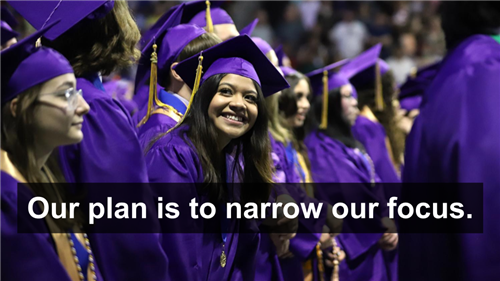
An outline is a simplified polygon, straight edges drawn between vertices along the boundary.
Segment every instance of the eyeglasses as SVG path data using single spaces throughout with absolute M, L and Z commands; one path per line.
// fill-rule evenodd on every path
M 344 98 L 349 99 L 353 99 L 354 97 L 352 93 L 351 93 L 347 95 L 341 94 L 341 97 Z
M 58 108 L 65 111 L 67 113 L 75 111 L 79 104 L 79 96 L 82 96 L 82 90 L 77 90 L 73 88 L 68 88 L 70 89 L 49 94 L 40 95 L 40 97 L 45 96 L 51 96 L 55 97 L 54 102 L 42 100 L 38 100 L 38 102 L 46 105 Z

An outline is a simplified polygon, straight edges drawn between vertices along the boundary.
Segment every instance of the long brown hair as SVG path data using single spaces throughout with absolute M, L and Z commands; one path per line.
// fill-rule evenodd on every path
M 220 82 L 226 74 L 219 74 L 211 77 L 206 80 L 195 95 L 190 109 L 187 113 L 181 126 L 174 130 L 185 130 L 183 136 L 188 144 L 192 143 L 200 159 L 204 175 L 204 183 L 210 184 L 209 194 L 212 201 L 219 202 L 225 200 L 226 194 L 223 186 L 226 181 L 226 173 L 228 169 L 225 164 L 225 153 L 221 153 L 214 149 L 217 145 L 217 133 L 214 125 L 207 114 L 210 103 L 217 92 Z M 233 139 L 226 149 L 228 153 L 234 149 L 236 151 L 234 165 L 232 170 L 236 172 L 243 183 L 256 183 L 252 188 L 241 188 L 241 202 L 258 202 L 267 201 L 271 190 L 272 172 L 271 147 L 267 127 L 267 115 L 264 98 L 260 86 L 254 82 L 258 95 L 257 103 L 258 115 L 254 126 L 246 133 L 237 139 Z M 163 133 L 153 140 L 153 143 L 168 133 Z M 239 163 L 240 156 L 243 156 L 243 168 Z
M 10 102 L 6 103 L 2 109 L 2 114 L 1 127 L 2 131 L 1 138 L 1 144 L 2 150 L 6 151 L 10 160 L 27 182 L 25 183 L 32 191 L 36 195 L 44 197 L 49 202 L 56 202 L 59 207 L 61 204 L 67 196 L 67 190 L 62 187 L 66 181 L 59 166 L 56 155 L 52 154 L 42 169 L 38 169 L 35 153 L 35 146 L 36 140 L 33 134 L 34 129 L 35 111 L 38 105 L 37 100 L 43 84 L 43 83 L 30 88 L 18 96 L 18 103 L 14 115 L 11 111 Z M 80 224 L 81 220 L 81 214 L 76 214 L 76 220 L 64 219 L 53 220 L 62 229 L 70 229 L 76 224 Z M 49 183 L 48 178 L 55 182 Z
M 55 49 L 65 56 L 71 64 L 77 77 L 81 77 L 90 74 L 99 72 L 103 75 L 109 75 L 112 71 L 126 67 L 139 60 L 140 56 L 140 52 L 136 47 L 137 43 L 140 39 L 140 32 L 130 12 L 127 2 L 122 0 L 115 1 L 113 9 L 103 18 L 95 20 L 85 20 L 62 35 L 53 41 L 43 40 L 44 45 Z

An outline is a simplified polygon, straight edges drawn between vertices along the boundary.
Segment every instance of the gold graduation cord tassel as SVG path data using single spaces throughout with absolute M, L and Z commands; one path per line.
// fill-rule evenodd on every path
M 202 52 L 201 52 L 199 58 L 198 56 L 199 63 L 196 72 L 195 81 L 193 87 L 191 96 L 184 115 L 183 115 L 181 119 L 177 124 L 177 125 L 167 131 L 167 133 L 168 133 L 174 129 L 181 125 L 184 120 L 185 116 L 187 116 L 194 99 L 194 97 L 197 92 L 199 88 L 203 68 L 202 64 L 203 58 Z
M 214 29 L 212 20 L 211 16 L 210 5 L 210 1 L 207 0 L 206 3 L 206 21 L 207 31 L 210 33 L 214 33 Z
M 323 73 L 323 105 L 322 112 L 321 123 L 319 127 L 321 129 L 326 129 L 328 124 L 327 117 L 328 119 L 328 72 L 326 69 Z
M 145 124 L 151 115 L 151 114 L 153 110 L 153 102 L 157 93 L 157 63 L 158 59 L 156 51 L 158 45 L 154 44 L 153 45 L 153 52 L 151 55 L 151 65 L 150 82 L 149 89 L 148 108 L 146 116 L 141 120 L 137 126 L 138 127 L 139 127 Z
M 339 281 L 339 263 L 340 265 L 339 256 L 339 252 L 335 250 L 338 246 L 334 238 L 332 238 L 333 240 L 333 250 L 332 252 L 334 257 L 333 264 L 333 270 L 331 278 L 331 281 Z M 340 249 L 339 250 L 340 252 Z
M 375 72 L 376 70 L 375 76 L 376 74 L 375 88 L 376 86 L 375 93 L 376 97 L 375 95 L 376 110 L 379 111 L 383 111 L 384 109 L 384 102 L 383 98 L 382 89 L 381 76 L 379 63 L 377 62 L 375 66 Z
M 318 261 L 319 281 L 324 281 L 324 270 L 323 257 L 321 248 L 321 244 L 319 242 L 316 246 L 316 253 Z

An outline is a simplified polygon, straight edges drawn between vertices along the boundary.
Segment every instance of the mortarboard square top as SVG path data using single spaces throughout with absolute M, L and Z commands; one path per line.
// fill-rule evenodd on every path
M 258 23 L 259 20 L 256 18 L 249 24 L 243 28 L 239 31 L 240 35 L 246 35 L 251 36 L 252 33 Z
M 182 15 L 183 13 L 185 4 L 182 3 L 171 8 L 156 21 L 154 25 L 150 27 L 147 31 L 145 31 L 141 38 L 140 43 L 142 47 L 143 52 L 149 47 L 147 46 L 152 46 L 153 38 L 156 37 L 158 41 L 158 34 L 162 34 L 162 31 L 174 26 L 181 24 Z
M 202 52 L 203 59 L 202 64 L 204 74 L 201 78 L 200 86 L 206 79 L 217 74 L 234 74 L 249 78 L 253 80 L 259 84 L 265 97 L 273 94 L 289 87 L 289 85 L 279 71 L 271 63 L 250 38 L 246 35 L 241 35 L 221 43 Z M 199 54 L 181 62 L 173 68 L 182 78 L 186 84 L 193 88 L 195 81 L 196 70 L 199 62 Z
M 32 34 L 11 47 L 1 52 L 0 55 L 2 63 L 1 84 L 1 100 L 2 106 L 14 98 L 21 93 L 37 85 L 64 74 L 73 73 L 73 69 L 64 56 L 52 49 L 44 47 L 36 47 L 35 42 L 46 32 L 58 22 L 54 22 L 41 30 Z
M 12 14 L 7 8 L 2 6 L 1 9 L 1 20 L 7 23 L 11 28 L 15 28 L 18 24 L 18 22 Z
M 186 3 L 184 10 L 181 23 L 185 23 L 194 24 L 204 28 L 207 25 L 206 20 L 206 7 L 207 9 L 206 1 L 193 1 Z M 220 7 L 222 3 L 221 1 L 210 1 L 210 12 L 212 20 L 213 25 L 224 24 L 234 24 L 232 19 L 227 12 Z
M 340 71 L 347 77 L 349 78 L 352 85 L 357 88 L 360 88 L 369 83 L 375 81 L 376 77 L 376 68 L 378 63 L 380 74 L 381 76 L 388 71 L 389 67 L 387 63 L 381 59 L 379 57 L 382 45 L 379 43 L 356 57 L 352 59 L 345 65 L 344 65 Z
M 3 45 L 13 38 L 20 36 L 18 35 L 20 34 L 15 31 L 13 31 L 11 27 L 8 24 L 8 23 L 2 20 L 0 21 L 1 35 L 0 33 L 1 41 L 1 45 Z
M 328 71 L 328 90 L 330 91 L 345 85 L 350 84 L 349 80 L 342 72 L 335 73 L 335 69 L 347 63 L 349 60 L 342 60 L 322 68 L 315 70 L 305 75 L 310 78 L 311 86 L 313 91 L 313 95 L 323 95 L 323 83 L 324 71 Z
M 85 19 L 95 20 L 103 17 L 114 7 L 114 1 L 55 1 L 19 1 L 9 0 L 9 4 L 31 24 L 34 28 L 38 30 L 51 23 L 60 20 L 58 24 L 51 29 L 43 36 L 52 41 L 57 38 Z
M 257 46 L 262 52 L 262 53 L 266 54 L 272 50 L 274 51 L 270 45 L 269 44 L 269 43 L 262 39 L 258 37 L 251 37 L 251 38 Z

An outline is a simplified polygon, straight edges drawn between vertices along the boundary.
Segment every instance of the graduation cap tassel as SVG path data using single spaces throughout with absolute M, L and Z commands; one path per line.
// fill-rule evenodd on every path
M 214 29 L 212 20 L 211 16 L 210 5 L 210 1 L 207 0 L 205 3 L 206 3 L 206 21 L 207 31 L 210 33 L 214 33 Z
M 375 72 L 376 70 L 375 76 L 376 74 L 375 88 L 376 86 L 375 92 L 376 96 L 375 97 L 376 100 L 375 101 L 377 111 L 383 111 L 384 109 L 384 102 L 383 98 L 382 89 L 381 76 L 379 63 L 377 62 L 375 66 Z
M 323 73 L 323 103 L 322 112 L 321 123 L 319 127 L 321 129 L 326 129 L 328 124 L 328 76 L 328 72 L 326 69 Z
M 157 93 L 157 63 L 158 59 L 156 51 L 158 45 L 154 44 L 153 45 L 153 52 L 151 55 L 151 67 L 150 82 L 149 89 L 148 108 L 146 116 L 141 120 L 137 126 L 138 127 L 139 127 L 145 124 L 151 115 L 154 107 L 153 102 L 153 101 L 158 98 L 156 97 Z
M 203 68 L 202 64 L 203 60 L 203 52 L 201 52 L 199 57 L 198 58 L 199 61 L 198 66 L 196 72 L 195 81 L 193 87 L 191 96 L 184 115 L 183 115 L 181 120 L 177 123 L 177 125 L 167 131 L 167 133 L 168 133 L 174 129 L 181 125 L 184 120 L 185 116 L 187 116 L 194 99 L 194 97 L 197 92 L 198 91 L 201 80 L 202 72 Z

